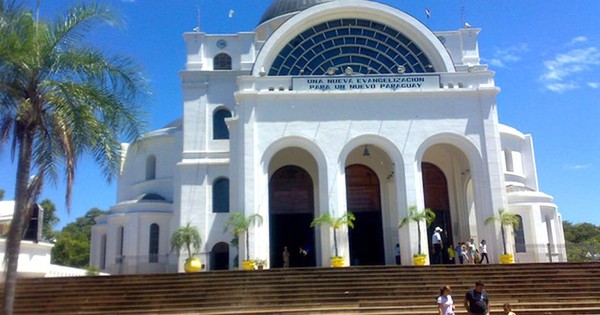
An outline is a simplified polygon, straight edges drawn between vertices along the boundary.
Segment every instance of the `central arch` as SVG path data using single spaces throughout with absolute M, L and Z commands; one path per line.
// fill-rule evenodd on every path
M 316 266 L 315 251 L 315 237 L 314 230 L 309 227 L 314 218 L 314 191 L 312 178 L 306 170 L 298 166 L 292 165 L 286 165 L 275 171 L 269 183 L 269 197 L 270 246 L 271 250 L 270 255 L 271 267 L 283 267 L 282 253 L 285 246 L 290 253 L 290 267 L 303 267 Z
M 353 229 L 349 229 L 350 260 L 352 265 L 381 265 L 385 264 L 385 256 L 382 223 L 381 191 L 379 178 L 375 172 L 367 166 L 359 164 L 354 164 L 346 167 L 346 191 L 348 211 L 353 213 L 356 218 Z
M 447 178 L 439 167 L 431 163 L 422 162 L 422 171 L 425 207 L 431 209 L 436 215 L 434 220 L 428 227 L 428 235 L 433 235 L 436 227 L 442 228 L 442 240 L 445 250 L 450 244 L 454 244 L 453 240 L 452 225 Z M 441 254 L 442 256 L 441 260 L 444 264 L 449 262 L 448 251 L 442 250 Z M 430 264 L 438 263 L 436 260 L 438 253 L 435 253 L 430 256 Z M 429 248 L 433 247 L 431 238 L 428 239 Z

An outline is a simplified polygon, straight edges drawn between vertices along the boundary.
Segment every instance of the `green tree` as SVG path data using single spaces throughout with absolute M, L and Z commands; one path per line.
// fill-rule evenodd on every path
M 90 241 L 92 234 L 92 227 L 95 223 L 94 218 L 107 212 L 96 208 L 92 208 L 81 217 L 77 218 L 74 222 L 67 224 L 61 231 L 56 233 L 56 242 L 52 251 L 52 263 L 54 264 L 78 268 L 86 268 L 89 266 L 90 254 Z
M 422 211 L 418 211 L 417 206 L 411 206 L 408 210 L 408 215 L 399 222 L 398 227 L 399 229 L 410 222 L 417 222 L 418 240 L 418 255 L 423 255 L 422 251 L 421 242 L 421 237 L 422 239 L 421 233 L 420 222 L 425 221 L 427 226 L 431 225 L 435 218 L 435 212 L 428 208 Z
M 311 222 L 310 227 L 315 227 L 313 226 L 324 224 L 329 225 L 333 229 L 335 258 L 340 257 L 338 253 L 337 232 L 338 229 L 344 226 L 347 226 L 353 229 L 354 225 L 355 217 L 353 213 L 347 212 L 339 218 L 335 218 L 328 214 L 324 214 L 316 218 Z
M 60 172 L 64 172 L 66 187 L 66 206 L 70 209 L 71 192 L 78 159 L 83 153 L 90 153 L 98 164 L 109 181 L 117 173 L 120 160 L 120 135 L 136 139 L 140 133 L 140 97 L 145 95 L 145 82 L 136 63 L 127 58 L 107 55 L 95 48 L 90 47 L 84 39 L 93 26 L 103 23 L 113 24 L 119 21 L 106 5 L 90 4 L 78 4 L 49 21 L 37 20 L 31 11 L 8 0 L 0 0 L 0 144 L 9 142 L 17 165 L 15 185 L 15 208 L 8 236 L 6 252 L 7 267 L 4 291 L 3 313 L 9 315 L 13 312 L 16 280 L 20 243 L 29 215 L 46 179 L 56 183 Z
M 183 226 L 176 229 L 171 237 L 171 252 L 175 252 L 180 253 L 183 249 L 187 250 L 188 256 L 188 260 L 199 251 L 202 242 L 200 234 L 197 227 L 192 225 L 188 222 L 186 226 Z
M 55 235 L 53 228 L 60 220 L 56 215 L 56 206 L 52 201 L 48 199 L 44 199 L 40 204 L 43 210 L 43 216 L 42 237 L 44 240 L 49 241 L 53 239 Z
M 1 189 L 0 189 L 0 201 L 4 200 L 5 192 L 5 190 Z
M 85 215 L 66 225 L 61 231 L 56 233 L 56 242 L 52 252 L 52 263 L 67 266 L 78 268 L 87 268 L 89 265 L 90 241 L 91 237 L 91 230 L 95 222 L 95 218 L 107 212 L 96 208 L 91 208 Z
M 249 251 L 249 231 L 250 227 L 255 225 L 260 226 L 264 220 L 260 214 L 254 214 L 247 217 L 241 213 L 237 212 L 230 215 L 226 223 L 224 232 L 227 232 L 228 229 L 231 228 L 231 232 L 234 237 L 239 237 L 240 233 L 245 233 L 245 246 L 246 260 L 250 260 Z
M 572 262 L 589 261 L 597 259 L 596 255 L 600 254 L 600 227 L 589 223 L 580 223 L 574 224 L 568 221 L 563 221 L 563 229 L 566 243 L 567 259 Z
M 495 222 L 499 222 L 501 227 L 501 232 L 503 243 L 503 251 L 504 255 L 508 255 L 506 243 L 505 226 L 510 226 L 514 229 L 517 229 L 519 226 L 519 221 L 518 216 L 514 214 L 504 210 L 505 209 L 500 209 L 497 215 L 487 218 L 483 223 L 488 224 Z

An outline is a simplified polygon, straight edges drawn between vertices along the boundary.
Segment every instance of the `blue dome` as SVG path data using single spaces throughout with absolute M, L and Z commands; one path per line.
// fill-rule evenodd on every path
M 258 24 L 262 24 L 262 23 L 272 19 L 289 13 L 302 11 L 316 5 L 328 2 L 334 1 L 336 0 L 275 0 L 269 7 L 264 14 Z

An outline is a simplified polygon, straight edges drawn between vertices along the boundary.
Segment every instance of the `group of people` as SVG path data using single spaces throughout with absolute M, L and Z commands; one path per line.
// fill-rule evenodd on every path
M 485 240 L 482 240 L 478 247 L 476 243 L 472 238 L 464 242 L 459 242 L 456 247 L 452 244 L 446 248 L 447 252 L 448 261 L 451 265 L 457 262 L 461 264 L 481 264 L 485 260 L 489 265 L 489 261 L 487 249 L 487 244 Z M 444 230 L 440 227 L 436 227 L 431 239 L 432 247 L 432 264 L 442 264 L 444 260 L 443 257 L 442 252 L 444 248 L 444 243 L 441 234 Z
M 309 253 L 307 249 L 301 246 L 298 250 L 296 257 L 298 258 L 298 266 L 301 267 L 306 267 L 306 261 Z M 284 249 L 282 253 L 283 264 L 283 268 L 289 268 L 290 266 L 290 262 L 291 254 L 287 246 L 284 246 Z
M 463 305 L 469 315 L 485 315 L 489 314 L 490 310 L 489 300 L 487 292 L 484 289 L 485 284 L 481 281 L 477 281 L 474 288 L 468 290 L 465 295 Z M 450 296 L 451 290 L 450 286 L 445 286 L 440 289 L 440 294 L 437 300 L 439 315 L 455 315 L 455 306 L 451 294 Z M 509 303 L 505 303 L 503 307 L 504 315 L 517 315 L 513 312 Z
M 453 255 L 457 257 L 460 264 L 481 264 L 485 260 L 488 265 L 489 263 L 489 259 L 487 249 L 487 244 L 486 240 L 482 240 L 478 247 L 473 239 L 471 239 L 464 242 L 459 242 L 456 247 L 452 246 L 448 249 L 450 252 L 452 247 Z

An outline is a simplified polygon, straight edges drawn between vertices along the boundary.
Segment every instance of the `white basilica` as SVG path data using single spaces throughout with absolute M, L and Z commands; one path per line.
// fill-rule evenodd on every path
M 436 212 L 435 222 L 427 228 L 421 223 L 422 248 L 427 253 L 434 227 L 441 227 L 445 244 L 468 240 L 487 240 L 490 260 L 497 263 L 503 247 L 500 224 L 483 224 L 501 209 L 517 214 L 522 225 L 507 234 L 508 247 L 517 262 L 564 261 L 562 222 L 552 197 L 539 191 L 531 136 L 499 123 L 497 97 L 500 90 L 494 83 L 494 72 L 480 62 L 477 27 L 434 32 L 413 17 L 393 7 L 367 0 L 274 0 L 254 31 L 227 35 L 215 35 L 198 32 L 184 33 L 187 61 L 180 74 L 183 94 L 183 118 L 124 146 L 122 168 L 118 183 L 117 202 L 92 228 L 91 265 L 108 273 L 174 272 L 181 269 L 185 257 L 170 252 L 169 238 L 175 229 L 189 222 L 199 228 L 203 239 L 202 256 L 207 269 L 234 269 L 235 260 L 247 256 L 243 249 L 230 246 L 231 234 L 224 232 L 224 225 L 230 213 L 259 214 L 265 219 L 262 225 L 250 229 L 249 257 L 266 259 L 270 268 L 281 267 L 283 246 L 290 248 L 292 266 L 328 266 L 333 252 L 333 234 L 330 228 L 309 226 L 314 217 L 327 213 L 337 217 L 348 211 L 356 215 L 355 228 L 340 230 L 339 249 L 347 265 L 395 264 L 397 243 L 402 265 L 410 265 L 418 247 L 417 224 L 396 228 L 411 206 Z M 296 251 L 302 246 L 309 254 L 300 259 Z

